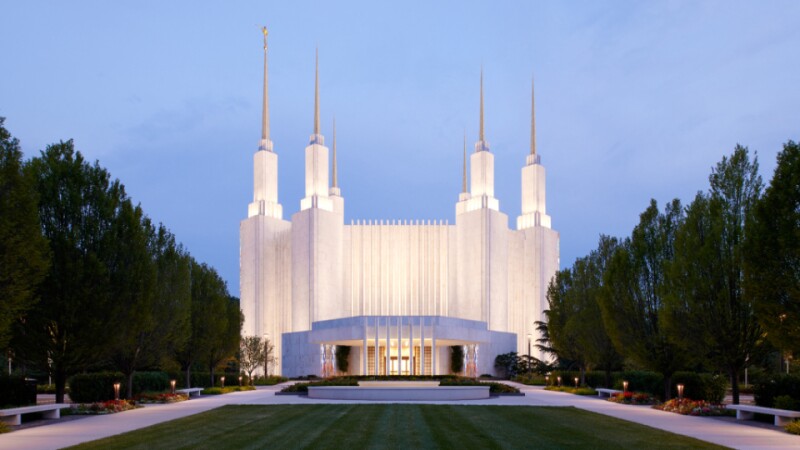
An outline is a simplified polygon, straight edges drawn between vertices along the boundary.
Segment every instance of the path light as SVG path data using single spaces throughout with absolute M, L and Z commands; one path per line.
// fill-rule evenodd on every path
M 174 380 L 170 380 L 170 383 L 172 394 L 175 394 L 176 388 L 176 380 L 172 379 Z
M 545 377 L 546 385 L 547 386 L 549 386 L 549 376 L 546 375 Z
M 677 386 L 677 390 L 679 399 L 682 399 L 683 397 L 684 389 L 684 385 L 682 384 L 678 384 Z
M 557 378 L 558 386 L 561 387 L 561 376 L 558 376 Z
M 575 386 L 577 388 L 578 388 L 578 384 L 579 378 L 577 377 L 574 378 Z
M 624 392 L 627 392 L 629 384 L 629 382 L 627 381 L 623 381 L 623 388 Z
M 113 384 L 115 395 L 115 400 L 120 400 L 120 383 L 115 383 Z
M 242 376 L 239 376 L 238 379 L 239 383 L 239 387 L 243 386 L 242 385 Z
M 225 382 L 225 376 L 223 376 L 220 378 L 221 382 L 221 387 L 224 388 Z

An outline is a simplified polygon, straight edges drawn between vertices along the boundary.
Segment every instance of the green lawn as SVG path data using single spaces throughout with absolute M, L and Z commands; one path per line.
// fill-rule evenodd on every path
M 635 449 L 722 448 L 701 441 L 574 408 L 510 406 L 423 405 L 419 404 L 349 405 L 319 405 L 227 406 L 203 413 L 74 447 L 80 449 L 99 449 L 120 448 L 143 449 L 165 448 L 174 449 L 188 448 L 241 449 L 251 448 L 290 449 L 298 448 L 319 449 L 333 448 L 352 449 L 427 449 L 556 448 Z

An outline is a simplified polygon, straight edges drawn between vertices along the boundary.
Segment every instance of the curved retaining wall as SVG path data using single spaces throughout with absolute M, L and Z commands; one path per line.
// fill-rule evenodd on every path
M 331 386 L 309 386 L 308 391 L 308 397 L 318 399 L 353 400 L 380 401 L 394 400 L 399 401 L 441 401 L 490 399 L 490 386 L 450 386 L 428 387 L 399 387 Z

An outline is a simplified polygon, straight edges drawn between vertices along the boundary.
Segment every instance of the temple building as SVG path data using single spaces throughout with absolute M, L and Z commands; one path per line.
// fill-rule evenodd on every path
M 538 336 L 534 322 L 543 320 L 547 286 L 559 266 L 559 236 L 546 212 L 545 172 L 537 152 L 532 92 L 530 148 L 521 171 L 521 213 L 513 230 L 494 195 L 494 158 L 484 131 L 483 78 L 481 73 L 478 140 L 469 156 L 464 142 L 462 191 L 455 194 L 455 225 L 442 221 L 355 220 L 345 225 L 345 203 L 337 172 L 335 123 L 330 150 L 320 130 L 318 63 L 316 73 L 313 130 L 305 151 L 305 197 L 301 199 L 299 211 L 286 220 L 278 196 L 278 154 L 270 139 L 267 40 L 264 29 L 264 62 L 261 142 L 254 156 L 254 195 L 240 229 L 240 276 L 241 304 L 244 316 L 243 335 L 264 336 L 274 344 L 277 361 L 268 371 L 286 376 L 347 374 L 376 375 L 426 375 L 451 373 L 452 354 L 462 355 L 465 375 L 493 374 L 495 355 L 511 352 L 543 357 L 534 347 Z M 347 359 L 347 367 L 335 363 L 337 349 Z

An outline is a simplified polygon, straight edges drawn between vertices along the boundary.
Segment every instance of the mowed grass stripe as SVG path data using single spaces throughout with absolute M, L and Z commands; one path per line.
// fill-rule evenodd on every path
M 198 448 L 231 449 L 451 449 L 582 448 L 605 449 L 633 448 L 638 449 L 723 448 L 702 441 L 574 408 L 515 406 L 424 405 L 419 404 L 329 405 L 230 405 L 203 413 L 77 446 L 78 449 L 181 449 Z

